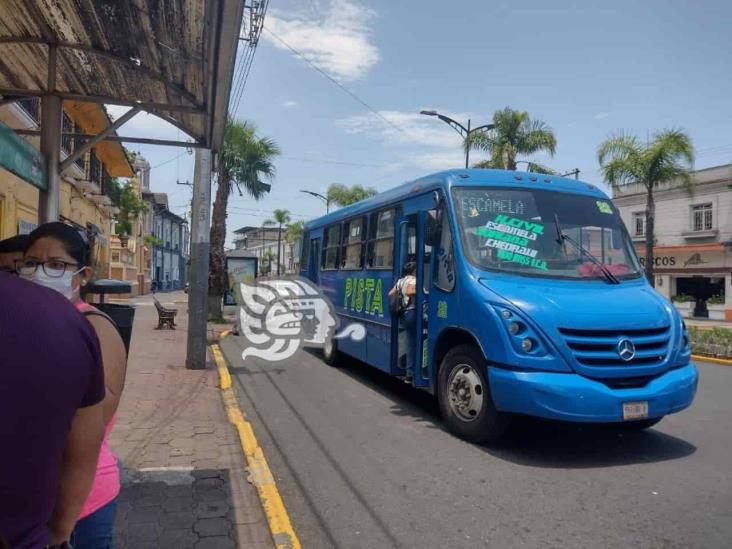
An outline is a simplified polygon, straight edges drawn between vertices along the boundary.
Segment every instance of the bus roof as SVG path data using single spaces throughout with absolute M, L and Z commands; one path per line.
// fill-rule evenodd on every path
M 414 194 L 432 191 L 440 188 L 447 190 L 453 186 L 513 186 L 520 188 L 544 189 L 567 193 L 584 194 L 601 198 L 607 198 L 604 192 L 593 185 L 583 181 L 539 173 L 492 169 L 452 169 L 428 175 L 393 188 L 305 223 L 305 231 L 336 222 L 343 219 L 381 209 L 405 199 Z

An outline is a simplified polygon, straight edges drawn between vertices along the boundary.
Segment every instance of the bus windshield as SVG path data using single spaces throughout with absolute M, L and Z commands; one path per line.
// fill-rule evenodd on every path
M 455 204 L 461 232 L 464 252 L 470 261 L 483 269 L 535 276 L 578 279 L 585 278 L 607 278 L 626 279 L 640 276 L 641 268 L 633 249 L 630 239 L 615 208 L 609 200 L 588 196 L 543 190 L 484 187 L 454 188 Z

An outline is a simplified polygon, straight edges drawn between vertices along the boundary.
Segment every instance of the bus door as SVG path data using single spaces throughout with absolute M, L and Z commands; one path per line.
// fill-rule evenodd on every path
M 431 385 L 431 366 L 427 358 L 427 347 L 430 274 L 431 248 L 425 237 L 426 230 L 434 218 L 435 210 L 423 210 L 418 212 L 397 218 L 397 260 L 395 264 L 395 281 L 401 277 L 404 266 L 411 261 L 416 263 L 416 282 L 415 321 L 413 326 L 407 327 L 402 319 L 392 322 L 393 355 L 396 366 L 393 371 L 398 375 L 406 375 L 408 360 L 413 363 L 413 384 L 418 387 L 426 387 Z M 411 349 L 409 342 L 413 342 Z

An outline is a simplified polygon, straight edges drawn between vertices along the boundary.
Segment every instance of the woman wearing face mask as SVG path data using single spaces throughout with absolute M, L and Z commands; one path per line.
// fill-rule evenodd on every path
M 108 436 L 112 429 L 124 384 L 127 357 L 123 342 L 112 320 L 81 299 L 80 290 L 90 279 L 92 272 L 90 266 L 90 248 L 86 235 L 65 223 L 55 222 L 42 225 L 31 233 L 24 258 L 16 263 L 16 269 L 19 275 L 63 294 L 85 315 L 95 330 L 102 350 L 106 393 L 103 403 L 105 434 L 100 453 L 93 487 L 85 503 L 71 539 L 74 549 L 99 549 L 112 547 L 112 531 L 120 488 L 118 463 L 108 444 Z

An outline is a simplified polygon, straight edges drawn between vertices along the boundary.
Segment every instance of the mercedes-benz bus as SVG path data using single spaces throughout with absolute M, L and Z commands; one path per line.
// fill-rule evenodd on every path
M 365 339 L 329 339 L 323 347 L 326 363 L 338 363 L 352 357 L 435 395 L 448 428 L 458 436 L 474 442 L 494 439 L 502 434 L 515 414 L 589 423 L 618 423 L 629 429 L 644 429 L 692 404 L 699 376 L 691 360 L 690 344 L 686 326 L 670 302 L 657 293 L 646 280 L 632 242 L 615 206 L 605 193 L 592 184 L 550 175 L 499 170 L 465 169 L 437 173 L 400 186 L 306 223 L 300 274 L 315 283 L 332 302 L 343 326 L 357 321 L 366 327 Z M 390 312 L 388 294 L 407 262 L 416 262 L 416 316 L 411 337 L 404 337 L 405 323 Z M 407 375 L 407 364 L 413 364 L 413 375 Z

